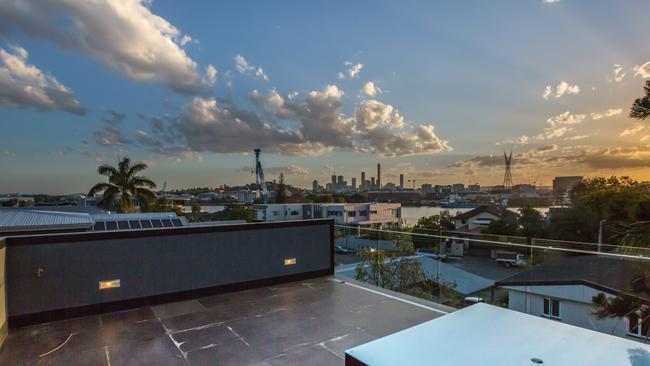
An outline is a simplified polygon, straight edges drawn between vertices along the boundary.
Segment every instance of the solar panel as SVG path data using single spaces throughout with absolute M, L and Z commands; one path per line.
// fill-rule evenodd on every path
M 99 221 L 97 222 L 96 222 L 93 228 L 93 230 L 97 231 L 101 231 L 106 230 L 105 223 L 103 221 Z
M 106 221 L 106 230 L 117 230 L 117 222 L 115 221 Z
M 136 220 L 130 220 L 129 222 L 131 229 L 140 229 L 141 227 L 140 221 Z
M 130 228 L 129 225 L 128 221 L 118 221 L 118 226 L 120 230 L 128 230 Z
M 160 220 L 158 219 L 152 219 L 151 221 L 153 225 L 153 227 L 158 228 L 162 227 L 163 226 Z
M 183 226 L 183 224 L 181 220 L 179 219 L 171 219 L 172 223 L 173 223 L 174 227 L 179 227 Z
M 152 224 L 151 224 L 150 220 L 140 220 L 140 222 L 142 226 L 142 228 L 151 228 L 152 226 Z
M 173 227 L 172 221 L 169 219 L 163 219 L 161 220 L 164 227 Z

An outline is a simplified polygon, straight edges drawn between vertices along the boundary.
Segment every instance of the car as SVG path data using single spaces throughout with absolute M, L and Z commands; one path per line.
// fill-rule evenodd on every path
M 337 245 L 335 247 L 335 253 L 338 254 L 350 254 L 354 253 L 354 250 L 342 247 L 343 246 Z
M 416 250 L 416 254 L 419 255 L 425 256 L 431 258 L 435 260 L 445 261 L 447 258 L 446 254 L 437 252 L 432 249 L 429 249 L 421 248 Z

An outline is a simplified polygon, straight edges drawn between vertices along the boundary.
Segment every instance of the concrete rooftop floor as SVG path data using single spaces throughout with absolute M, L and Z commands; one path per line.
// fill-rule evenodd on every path
M 435 304 L 352 282 L 345 283 L 335 277 L 326 277 L 311 280 L 266 287 L 167 304 L 31 326 L 12 330 L 0 352 L 0 365 L 282 365 L 344 365 L 344 350 L 444 315 L 449 309 Z

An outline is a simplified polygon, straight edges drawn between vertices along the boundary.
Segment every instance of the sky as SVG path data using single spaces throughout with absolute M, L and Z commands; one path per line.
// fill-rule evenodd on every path
M 400 173 L 419 184 L 479 183 L 483 185 L 502 184 L 504 171 L 503 152 L 513 151 L 513 182 L 549 185 L 556 175 L 626 175 L 650 181 L 650 123 L 628 118 L 629 108 L 650 75 L 650 47 L 647 29 L 647 1 L 563 0 L 461 1 L 238 1 L 234 2 L 147 0 L 0 0 L 0 193 L 81 193 L 103 178 L 96 174 L 97 166 L 126 155 L 150 165 L 145 173 L 162 187 L 174 188 L 252 183 L 253 149 L 259 146 L 267 178 L 276 180 L 281 172 L 290 185 L 310 187 L 314 178 L 324 185 L 333 174 L 359 178 L 361 170 L 374 177 L 377 163 L 382 163 L 382 182 L 397 182 Z

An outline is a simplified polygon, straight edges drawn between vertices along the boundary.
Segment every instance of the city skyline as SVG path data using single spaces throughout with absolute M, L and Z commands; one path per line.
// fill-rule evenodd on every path
M 496 186 L 504 181 L 503 151 L 512 152 L 512 183 L 549 185 L 556 175 L 626 175 L 650 181 L 650 129 L 646 123 L 627 117 L 632 100 L 641 96 L 643 83 L 650 77 L 650 54 L 645 38 L 644 1 L 596 2 L 574 0 L 484 3 L 476 1 L 448 4 L 372 2 L 312 4 L 219 4 L 188 2 L 180 9 L 168 0 L 81 4 L 53 0 L 49 5 L 27 0 L 20 5 L 0 3 L 0 117 L 4 139 L 0 143 L 0 162 L 5 173 L 0 181 L 0 192 L 74 193 L 87 191 L 97 180 L 96 166 L 103 161 L 114 163 L 121 154 L 151 164 L 146 174 L 161 186 L 166 181 L 169 188 L 251 184 L 254 148 L 262 148 L 262 162 L 269 181 L 283 173 L 288 184 L 310 188 L 314 179 L 326 184 L 333 174 L 362 182 L 360 172 L 376 178 L 375 166 L 382 164 L 382 183 L 390 182 L 410 188 L 410 179 L 432 184 L 473 183 Z

